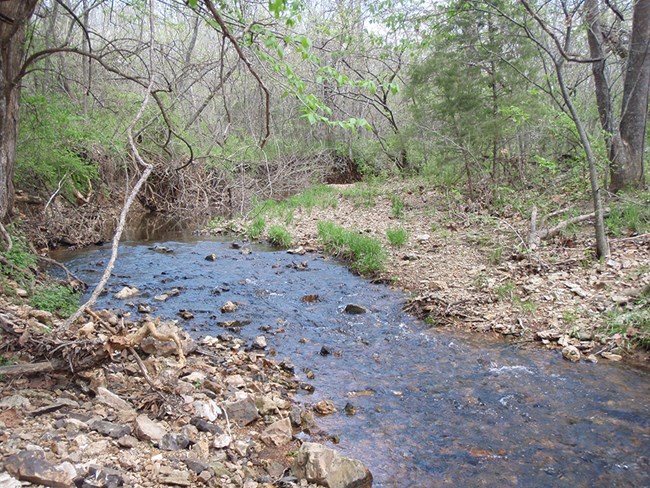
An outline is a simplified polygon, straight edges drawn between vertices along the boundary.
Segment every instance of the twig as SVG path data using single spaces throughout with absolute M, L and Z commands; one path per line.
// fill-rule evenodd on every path
M 51 203 L 60 191 L 61 191 L 63 183 L 68 176 L 68 173 L 66 172 L 59 182 L 57 188 L 53 194 L 52 194 L 44 207 L 43 212 L 43 214 L 46 214 L 48 208 Z
M 40 260 L 59 267 L 66 273 L 66 278 L 70 281 L 74 280 L 80 283 L 84 290 L 89 286 L 85 282 L 73 273 L 64 265 L 56 260 L 48 257 L 39 255 L 38 258 Z
M 0 223 L 0 235 L 4 240 L 6 243 L 6 248 L 5 252 L 7 253 L 11 251 L 13 247 L 13 243 L 12 239 L 10 235 L 1 222 Z
M 131 354 L 135 360 L 138 365 L 143 376 L 152 389 L 157 391 L 157 387 L 155 386 L 146 369 L 146 367 L 137 353 L 133 347 L 129 347 L 128 350 Z

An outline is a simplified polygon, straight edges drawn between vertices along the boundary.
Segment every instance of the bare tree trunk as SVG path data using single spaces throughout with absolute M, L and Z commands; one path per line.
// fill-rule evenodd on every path
M 611 183 L 611 190 L 615 192 L 629 188 L 644 188 L 644 163 L 643 159 L 648 110 L 648 102 L 650 87 L 650 0 L 636 0 L 633 15 L 631 40 L 624 85 L 621 119 L 618 134 L 615 134 L 612 143 L 612 157 L 610 165 Z
M 22 66 L 23 46 L 25 39 L 25 27 L 35 8 L 37 0 L 5 0 L 0 3 L 0 149 L 0 222 L 7 222 L 11 216 L 14 197 L 13 179 L 15 162 L 18 117 L 20 96 L 20 85 L 13 83 Z

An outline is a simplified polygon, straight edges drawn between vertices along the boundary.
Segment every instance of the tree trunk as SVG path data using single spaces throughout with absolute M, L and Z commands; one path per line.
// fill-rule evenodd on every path
M 612 139 L 612 156 L 610 164 L 611 185 L 610 189 L 614 192 L 626 189 L 641 189 L 644 185 L 644 163 L 643 159 L 648 107 L 648 98 L 650 87 L 650 0 L 636 0 L 633 14 L 631 39 L 623 92 L 621 119 L 618 132 Z
M 13 205 L 14 193 L 13 180 L 16 150 L 18 115 L 20 96 L 20 85 L 13 83 L 22 66 L 23 46 L 25 39 L 25 27 L 35 8 L 37 0 L 5 0 L 0 3 L 0 149 L 0 224 L 9 221 Z

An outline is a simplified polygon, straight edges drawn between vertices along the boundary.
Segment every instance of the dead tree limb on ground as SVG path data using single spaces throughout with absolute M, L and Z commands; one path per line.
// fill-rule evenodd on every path
M 531 250 L 535 250 L 541 245 L 541 241 L 549 239 L 558 235 L 569 226 L 575 224 L 590 220 L 596 217 L 594 212 L 569 218 L 551 227 L 546 225 L 548 219 L 561 214 L 571 209 L 567 208 L 553 212 L 543 217 L 538 224 L 537 219 L 538 211 L 535 205 L 532 210 L 528 240 L 528 245 Z M 606 217 L 610 211 L 609 209 L 604 209 L 603 216 Z

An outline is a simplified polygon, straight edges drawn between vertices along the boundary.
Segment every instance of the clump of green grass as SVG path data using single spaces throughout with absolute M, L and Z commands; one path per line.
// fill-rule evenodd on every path
M 513 282 L 508 280 L 503 283 L 495 288 L 495 292 L 499 301 L 513 300 L 515 293 L 515 286 Z
M 34 292 L 30 300 L 30 305 L 36 308 L 54 313 L 62 317 L 68 317 L 74 313 L 79 306 L 80 294 L 65 286 L 54 283 L 35 287 Z
M 283 248 L 287 248 L 291 246 L 292 239 L 291 235 L 287 229 L 283 226 L 279 225 L 274 225 L 269 228 L 268 236 L 270 237 L 268 239 L 271 244 L 277 247 Z
M 375 273 L 380 271 L 384 268 L 387 256 L 378 240 L 343 228 L 327 221 L 322 221 L 318 223 L 318 231 L 319 237 L 323 243 L 327 252 L 350 261 L 350 266 L 352 270 L 362 275 Z
M 501 263 L 503 259 L 503 247 L 501 246 L 497 246 L 491 250 L 490 254 L 488 258 L 490 264 L 495 265 L 495 266 L 501 264 Z
M 265 231 L 266 227 L 266 223 L 265 219 L 261 216 L 256 216 L 253 220 L 248 226 L 246 230 L 246 234 L 250 239 L 255 240 L 259 239 Z
M 408 240 L 408 234 L 406 230 L 402 228 L 395 228 L 393 229 L 386 229 L 386 235 L 388 240 L 391 246 L 398 248 L 402 247 Z
M 404 216 L 405 204 L 403 200 L 397 195 L 391 195 L 391 213 L 394 218 L 398 219 L 402 219 Z
M 376 199 L 379 195 L 380 192 L 377 186 L 365 183 L 363 184 L 356 184 L 348 188 L 346 188 L 340 191 L 340 195 L 344 198 L 351 200 L 355 206 L 374 207 L 376 204 Z
M 628 234 L 642 234 L 650 231 L 650 196 L 641 196 L 625 195 L 621 201 L 612 205 L 612 209 L 606 219 L 606 223 L 609 231 L 612 235 L 618 236 Z

